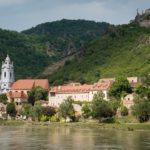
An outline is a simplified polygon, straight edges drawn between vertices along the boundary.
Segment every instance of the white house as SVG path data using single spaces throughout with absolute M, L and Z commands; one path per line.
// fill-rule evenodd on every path
M 108 94 L 108 90 L 112 83 L 113 82 L 103 82 L 105 83 L 100 83 L 92 85 L 73 85 L 59 86 L 53 87 L 50 89 L 49 96 L 49 105 L 55 107 L 59 107 L 59 106 L 66 98 L 71 97 L 76 101 L 85 101 L 89 102 L 92 101 L 94 94 L 98 92 L 98 91 L 102 91 L 104 95 L 104 99 L 108 101 L 109 99 Z

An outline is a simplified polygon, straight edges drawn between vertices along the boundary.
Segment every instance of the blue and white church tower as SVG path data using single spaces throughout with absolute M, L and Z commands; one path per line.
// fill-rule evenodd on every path
M 10 90 L 11 86 L 14 82 L 15 81 L 14 72 L 14 67 L 13 62 L 11 62 L 10 58 L 7 54 L 7 56 L 4 62 L 2 62 L 1 73 L 1 78 L 0 89 L 0 93 L 6 93 Z

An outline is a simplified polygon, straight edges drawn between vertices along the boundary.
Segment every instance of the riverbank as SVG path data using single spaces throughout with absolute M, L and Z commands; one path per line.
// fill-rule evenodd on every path
M 114 123 L 109 124 L 105 123 L 91 123 L 85 122 L 87 123 L 82 122 L 68 123 L 57 123 L 59 122 L 53 123 L 49 123 L 37 122 L 33 122 L 32 125 L 47 126 L 55 128 L 56 127 L 62 127 L 77 128 L 86 128 L 101 129 L 114 129 L 127 130 L 131 131 L 136 130 L 150 130 L 150 123 L 124 123 L 120 124 Z
M 4 120 L 2 121 L 1 119 L 0 124 L 0 126 L 24 126 L 22 125 L 29 126 L 33 126 L 46 127 L 50 127 L 55 128 L 59 127 L 76 128 L 85 128 L 102 129 L 112 129 L 127 130 L 131 131 L 138 130 L 150 130 L 150 123 L 109 123 L 111 124 L 105 123 L 101 123 L 91 122 L 93 123 L 87 122 L 78 122 L 68 123 L 52 122 L 32 122 L 20 121 L 12 120 L 8 121 Z

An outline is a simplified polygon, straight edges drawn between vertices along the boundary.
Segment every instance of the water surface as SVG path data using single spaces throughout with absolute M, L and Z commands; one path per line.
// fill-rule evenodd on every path
M 29 127 L 0 127 L 0 150 L 150 150 L 150 131 L 130 131 L 116 130 L 100 129 L 102 130 L 90 129 L 68 128 L 62 127 L 64 128 L 58 127 L 60 128 L 44 127 L 33 126 Z

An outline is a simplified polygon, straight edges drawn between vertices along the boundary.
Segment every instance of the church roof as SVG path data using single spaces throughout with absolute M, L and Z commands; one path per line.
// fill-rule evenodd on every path
M 11 85 L 11 90 L 31 90 L 35 85 L 37 87 L 38 86 L 42 87 L 44 89 L 49 90 L 49 83 L 47 79 L 25 79 L 23 80 L 19 80 L 13 83 L 12 87 Z

